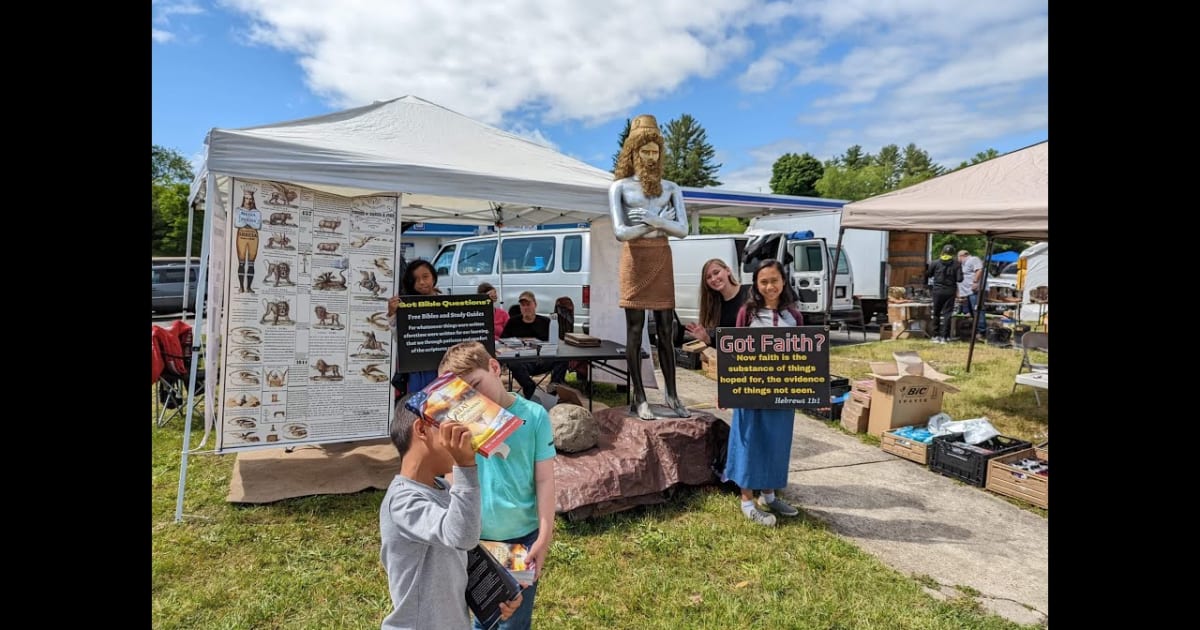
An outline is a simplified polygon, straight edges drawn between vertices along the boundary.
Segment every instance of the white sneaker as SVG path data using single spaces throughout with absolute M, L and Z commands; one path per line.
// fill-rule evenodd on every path
M 766 513 L 755 507 L 751 507 L 749 508 L 743 509 L 743 512 L 748 519 L 761 525 L 772 527 L 776 525 L 776 517 L 772 514 Z

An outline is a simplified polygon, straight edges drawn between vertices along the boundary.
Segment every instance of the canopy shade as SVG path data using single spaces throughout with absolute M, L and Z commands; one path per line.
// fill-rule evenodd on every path
M 485 224 L 500 219 L 515 225 L 587 221 L 608 213 L 607 193 L 612 174 L 553 150 L 500 130 L 412 95 L 326 115 L 243 129 L 212 129 L 206 140 L 206 159 L 193 186 L 193 205 L 203 202 L 208 171 L 219 176 L 218 189 L 227 176 L 291 182 L 340 196 L 402 193 L 402 217 L 415 221 L 456 219 Z
M 848 204 L 843 209 L 842 229 L 871 229 L 964 234 L 986 234 L 994 237 L 1048 240 L 1048 140 L 1038 144 L 901 189 Z

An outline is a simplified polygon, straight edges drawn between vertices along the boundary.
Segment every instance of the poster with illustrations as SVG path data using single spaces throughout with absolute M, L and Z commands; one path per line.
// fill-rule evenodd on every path
M 278 182 L 234 179 L 226 234 L 224 349 L 217 451 L 222 451 L 349 441 L 387 436 L 393 412 L 393 393 L 390 383 L 394 350 L 386 314 L 388 298 L 393 294 L 396 280 L 392 271 L 396 253 L 397 198 L 386 196 L 346 198 Z

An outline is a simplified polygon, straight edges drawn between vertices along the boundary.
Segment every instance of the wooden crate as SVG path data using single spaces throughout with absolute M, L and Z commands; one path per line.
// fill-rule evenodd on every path
M 1007 496 L 1022 500 L 1043 508 L 1048 508 L 1048 476 L 1034 474 L 1013 467 L 1008 463 L 1029 457 L 1035 457 L 1048 462 L 1048 449 L 1037 447 L 1022 450 L 997 457 L 989 461 L 986 489 Z
M 890 431 L 882 433 L 880 446 L 883 451 L 923 465 L 928 465 L 929 445 L 896 436 Z

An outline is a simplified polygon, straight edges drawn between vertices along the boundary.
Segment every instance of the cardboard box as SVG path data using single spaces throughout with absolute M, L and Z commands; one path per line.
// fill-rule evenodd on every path
M 1025 458 L 1036 458 L 1048 462 L 1048 450 L 1041 448 L 1029 448 L 995 458 L 989 461 L 985 489 L 1004 495 L 1023 500 L 1040 507 L 1048 509 L 1048 475 L 1042 475 L 1018 469 L 1010 464 Z
M 844 404 L 841 415 L 841 425 L 848 431 L 852 433 L 866 433 L 869 416 L 869 411 L 854 400 L 850 399 Z
M 883 451 L 913 461 L 922 465 L 927 465 L 929 460 L 929 445 L 897 436 L 889 431 L 882 434 L 880 446 Z
M 897 427 L 927 423 L 930 417 L 940 412 L 942 408 L 942 397 L 945 392 L 958 393 L 958 389 L 945 382 L 951 377 L 937 371 L 918 357 L 915 352 L 894 352 L 895 362 L 871 362 L 871 375 L 875 380 L 875 389 L 871 396 L 871 401 L 868 433 L 880 438 L 884 432 Z M 900 365 L 905 365 L 905 372 L 901 372 Z

